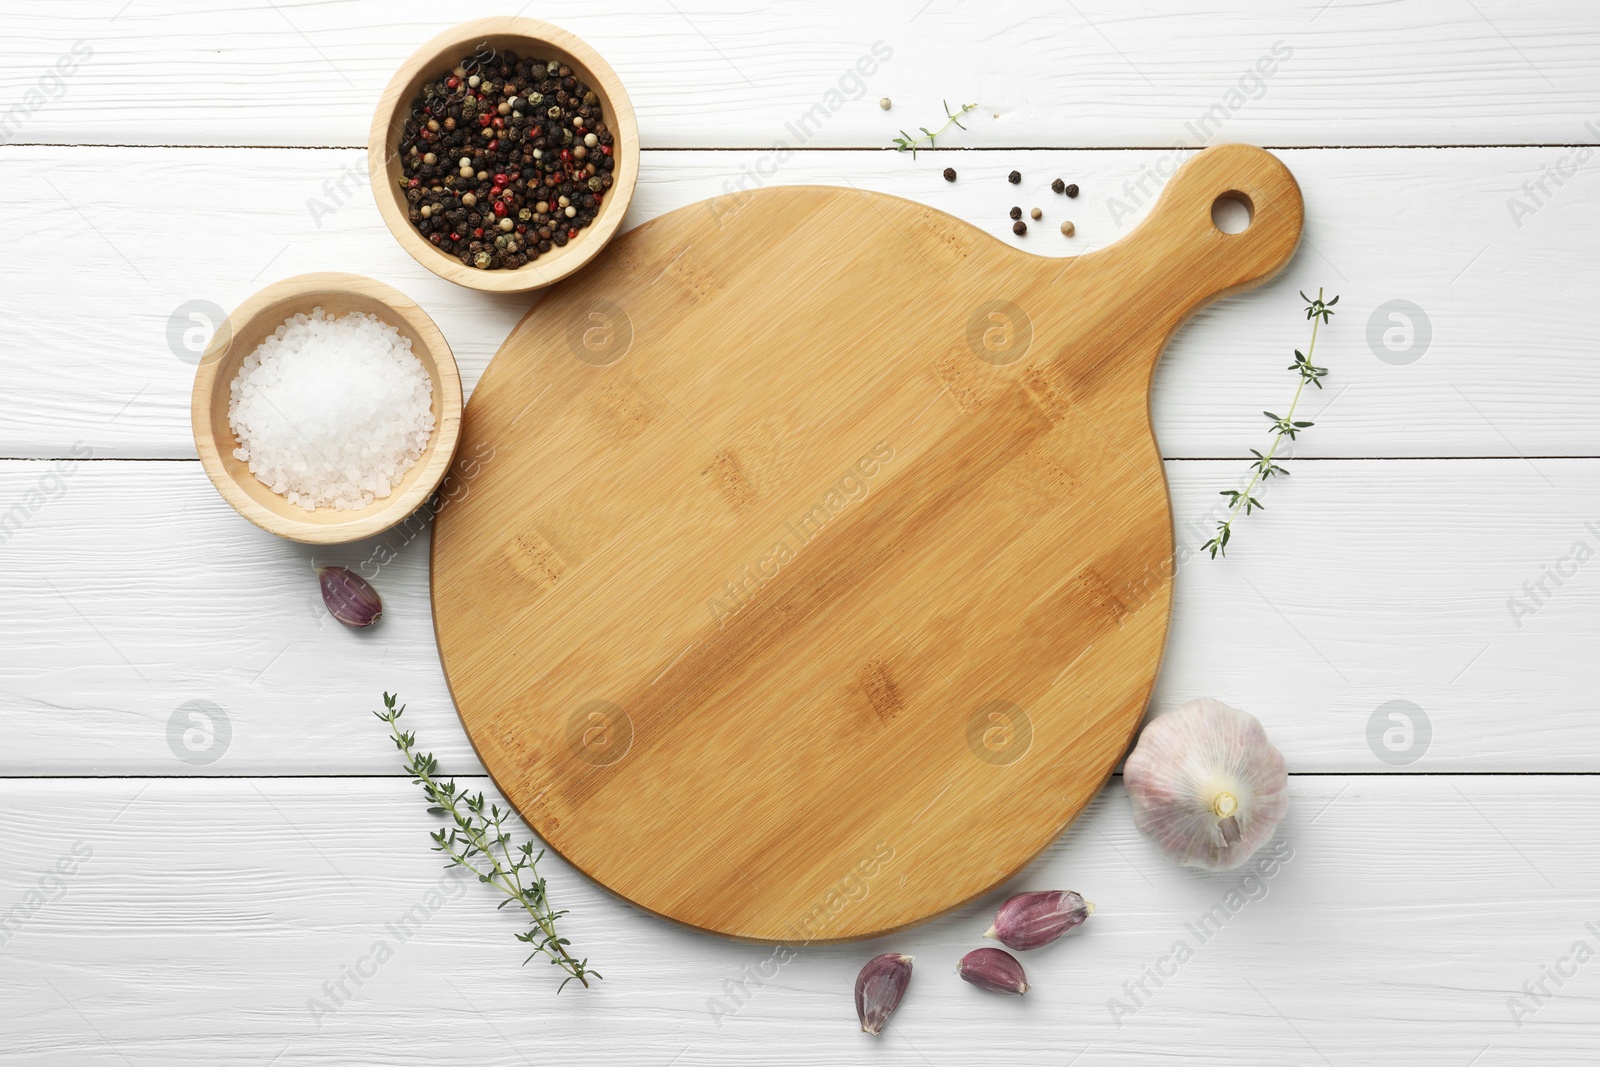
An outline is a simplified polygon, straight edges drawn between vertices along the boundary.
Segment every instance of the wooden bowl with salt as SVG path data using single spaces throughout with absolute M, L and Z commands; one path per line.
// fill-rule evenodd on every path
M 376 203 L 392 235 L 413 258 L 440 277 L 469 288 L 496 293 L 523 293 L 547 287 L 577 271 L 601 251 L 621 227 L 635 188 L 640 164 L 639 134 L 632 105 L 621 80 L 598 52 L 572 33 L 540 20 L 516 17 L 490 17 L 459 24 L 427 41 L 401 65 L 382 94 L 369 131 L 368 169 Z M 567 243 L 513 269 L 476 269 L 434 245 L 413 226 L 401 181 L 400 144 L 413 102 L 427 83 L 452 70 L 470 55 L 494 55 L 506 51 L 563 63 L 598 96 L 603 118 L 613 137 L 613 186 L 607 190 L 593 222 Z
M 327 272 L 296 276 L 268 286 L 244 301 L 218 328 L 200 361 L 192 393 L 191 414 L 196 448 L 205 471 L 223 498 L 247 519 L 271 533 L 307 544 L 340 544 L 375 536 L 398 524 L 419 508 L 440 485 L 452 462 L 460 436 L 463 401 L 458 367 L 446 340 L 429 316 L 417 305 L 387 284 L 354 274 Z M 355 312 L 371 314 L 410 340 L 412 351 L 430 377 L 434 430 L 419 458 L 384 497 L 356 510 L 317 507 L 309 512 L 258 479 L 234 453 L 238 443 L 229 422 L 230 387 L 246 357 L 289 318 L 319 306 L 333 318 Z

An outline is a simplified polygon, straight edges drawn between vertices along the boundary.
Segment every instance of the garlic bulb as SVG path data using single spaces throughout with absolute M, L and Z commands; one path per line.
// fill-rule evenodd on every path
M 1124 768 L 1124 785 L 1133 803 L 1135 825 L 1178 864 L 1213 870 L 1231 870 L 1243 864 L 1271 836 L 1288 808 L 1286 764 L 1280 752 L 1270 743 L 1259 720 L 1212 698 L 1199 698 L 1153 720 L 1144 729 Z

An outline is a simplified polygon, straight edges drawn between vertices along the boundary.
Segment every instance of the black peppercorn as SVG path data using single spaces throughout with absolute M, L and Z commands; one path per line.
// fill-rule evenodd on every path
M 1008 175 L 1007 180 L 1012 184 L 1018 184 L 1021 180 L 1021 175 L 1019 171 L 1013 170 Z
M 957 177 L 957 173 L 954 168 L 948 167 L 944 169 L 943 174 L 944 179 L 948 182 L 954 182 Z
M 1065 184 L 1062 179 L 1056 178 L 1051 185 L 1052 191 L 1058 194 L 1065 192 Z
M 1078 196 L 1079 192 L 1079 188 L 1077 184 L 1070 184 L 1066 186 L 1065 193 L 1070 198 L 1074 198 Z
M 1022 215 L 1022 211 L 1020 207 L 1014 205 L 1009 212 L 1009 217 L 1014 220 L 1020 220 Z
M 543 251 L 549 252 L 551 239 L 562 245 L 595 220 L 601 206 L 595 198 L 612 187 L 613 159 L 598 149 L 615 143 L 604 123 L 598 95 L 560 62 L 523 58 L 508 52 L 467 57 L 459 66 L 470 77 L 447 71 L 420 89 L 398 149 L 406 177 L 402 180 L 412 224 L 446 253 L 478 269 L 514 269 L 539 255 L 527 230 L 536 201 L 557 199 L 549 190 L 559 190 L 577 209 L 558 232 L 543 231 Z M 584 151 L 562 151 L 560 146 L 581 144 Z M 582 140 L 589 131 L 595 134 L 593 145 Z
M 1014 234 L 1019 236 L 1027 234 L 1027 227 L 1026 223 L 1019 220 L 1019 221 L 1014 222 L 1012 229 Z

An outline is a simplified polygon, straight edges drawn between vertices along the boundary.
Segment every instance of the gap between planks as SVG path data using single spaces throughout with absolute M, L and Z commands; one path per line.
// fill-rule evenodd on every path
M 414 776 L 400 773 L 245 774 L 0 774 L 0 783 L 16 781 L 210 781 L 241 782 L 275 780 L 409 780 Z M 1600 771 L 1415 771 L 1396 770 L 1359 772 L 1339 771 L 1289 771 L 1289 778 L 1329 778 L 1412 779 L 1426 777 L 1465 779 L 1497 777 L 1506 778 L 1557 778 L 1600 777 Z M 452 779 L 490 782 L 490 775 L 483 773 L 449 774 Z M 1116 779 L 1123 778 L 1123 770 L 1117 769 L 1111 776 Z
M 1304 463 L 1399 462 L 1457 462 L 1466 461 L 1489 462 L 1524 462 L 1531 461 L 1600 460 L 1600 455 L 1549 454 L 1545 455 L 1397 456 L 1295 456 L 1292 461 Z M 123 456 L 91 457 L 59 456 L 0 456 L 0 463 L 54 462 L 68 460 L 92 463 L 200 463 L 196 457 L 145 457 Z M 1229 462 L 1249 457 L 1230 455 L 1162 457 L 1162 462 L 1172 464 L 1210 462 Z
M 0 148 L 133 149 L 242 149 L 310 151 L 345 150 L 365 150 L 367 146 L 354 144 L 290 145 L 283 144 L 201 143 L 45 142 L 6 142 Z M 1558 149 L 1594 147 L 1593 142 L 1509 142 L 1505 143 L 1268 145 L 1257 146 L 1271 152 L 1310 151 Z M 1088 145 L 1026 144 L 1028 145 L 952 147 L 919 149 L 919 154 L 1054 151 L 1113 152 L 1140 152 L 1180 150 L 1199 151 L 1201 147 L 1188 144 L 1113 145 Z M 661 147 L 641 146 L 641 152 L 703 153 L 726 152 L 769 152 L 771 146 L 715 146 Z M 831 145 L 808 145 L 789 148 L 792 153 L 823 152 L 901 152 L 892 146 Z

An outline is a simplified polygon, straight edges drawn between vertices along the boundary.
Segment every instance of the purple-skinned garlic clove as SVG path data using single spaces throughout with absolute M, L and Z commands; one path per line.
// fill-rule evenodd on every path
M 884 1026 L 903 998 L 909 983 L 912 970 L 913 957 L 894 953 L 885 953 L 868 961 L 859 972 L 855 985 L 855 1003 L 862 1030 L 870 1034 L 880 1034 Z
M 1142 732 L 1124 767 L 1124 786 L 1133 805 L 1134 824 L 1178 864 L 1212 870 L 1230 870 L 1239 867 L 1272 836 L 1288 807 L 1286 761 L 1270 742 L 1260 722 L 1251 715 L 1210 698 L 1200 698 L 1153 719 Z
M 1037 891 L 1014 895 L 1000 907 L 994 923 L 983 936 L 997 940 L 1013 950 L 1024 951 L 1047 945 L 1068 931 L 1082 924 L 1094 910 L 1094 906 L 1075 891 Z
M 323 600 L 331 615 L 340 622 L 353 628 L 366 628 L 378 622 L 382 615 L 381 599 L 375 589 L 362 577 L 342 566 L 317 567 L 318 579 Z
M 1023 995 L 1029 987 L 1023 968 L 1019 961 L 1004 950 L 996 948 L 981 948 L 972 951 L 962 958 L 958 966 L 958 973 L 962 979 L 980 988 L 1008 995 Z

